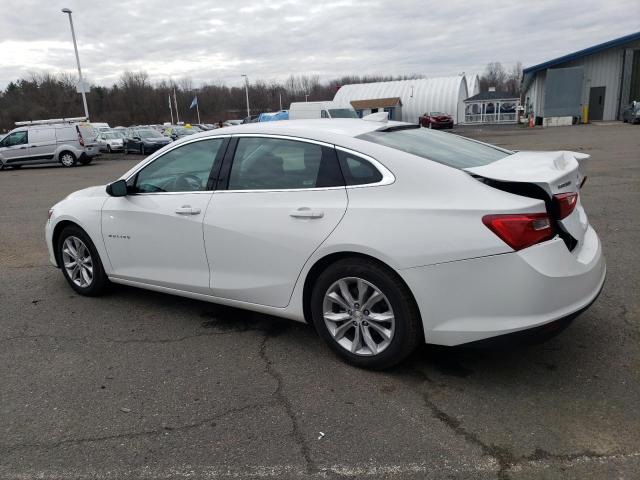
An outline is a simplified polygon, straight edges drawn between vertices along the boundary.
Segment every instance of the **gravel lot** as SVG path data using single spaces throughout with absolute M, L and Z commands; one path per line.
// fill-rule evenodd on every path
M 381 373 L 364 371 L 342 364 L 322 343 L 309 326 L 215 305 L 121 286 L 104 298 L 84 298 L 74 293 L 57 270 L 48 264 L 42 232 L 48 208 L 73 190 L 115 179 L 142 157 L 103 157 L 90 166 L 74 168 L 36 167 L 0 173 L 0 478 L 303 478 L 630 478 L 640 478 L 640 187 L 640 127 L 614 124 L 529 130 L 509 128 L 459 129 L 459 133 L 514 149 L 562 149 L 584 151 L 592 155 L 589 179 L 582 194 L 585 207 L 603 242 L 609 270 L 607 283 L 599 300 L 566 331 L 546 344 L 507 351 L 424 347 L 397 370 Z

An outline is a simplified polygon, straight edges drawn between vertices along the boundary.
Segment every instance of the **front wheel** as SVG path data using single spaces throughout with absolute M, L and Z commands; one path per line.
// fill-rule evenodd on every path
M 421 332 L 419 313 L 411 293 L 395 272 L 373 261 L 359 258 L 339 260 L 327 268 L 318 278 L 314 286 L 311 298 L 311 310 L 313 322 L 318 332 L 331 349 L 348 362 L 359 367 L 378 369 L 388 368 L 400 362 L 410 355 L 424 339 Z
M 93 159 L 92 157 L 85 157 L 83 158 L 82 158 L 78 161 L 83 165 L 87 165 L 91 163 Z
M 81 295 L 90 296 L 95 296 L 103 294 L 108 286 L 109 282 L 94 244 L 86 233 L 79 227 L 72 225 L 63 229 L 57 243 L 58 260 L 64 275 L 71 287 Z

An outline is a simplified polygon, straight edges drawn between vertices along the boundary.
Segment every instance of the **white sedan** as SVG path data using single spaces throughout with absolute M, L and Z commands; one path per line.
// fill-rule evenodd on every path
M 112 131 L 105 131 L 100 133 L 96 136 L 96 140 L 100 147 L 100 151 L 105 151 L 109 153 L 120 151 L 124 151 L 123 137 L 119 133 Z
M 400 362 L 421 343 L 457 345 L 561 327 L 593 302 L 603 286 L 606 270 L 599 239 L 588 221 L 579 196 L 587 155 L 573 152 L 513 152 L 453 135 L 394 122 L 339 119 L 254 123 L 191 135 L 160 149 L 112 183 L 75 192 L 50 209 L 45 235 L 52 264 L 60 268 L 72 288 L 82 295 L 99 295 L 112 282 L 248 309 L 313 324 L 326 343 L 347 361 L 362 367 L 384 368 Z

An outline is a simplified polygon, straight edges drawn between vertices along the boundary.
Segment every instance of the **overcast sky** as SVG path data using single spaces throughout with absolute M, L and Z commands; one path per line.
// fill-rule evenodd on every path
M 488 0 L 390 0 L 386 1 L 344 0 L 255 1 L 175 0 L 2 0 L 0 19 L 0 89 L 10 81 L 40 71 L 76 73 L 76 68 L 67 16 L 60 12 L 61 7 L 72 8 L 83 72 L 92 83 L 111 86 L 125 70 L 145 70 L 153 80 L 190 77 L 195 85 L 205 83 L 241 84 L 240 74 L 247 73 L 250 79 L 281 80 L 292 74 L 318 74 L 324 80 L 347 74 L 422 74 L 428 76 L 454 75 L 461 72 L 480 73 L 489 61 L 500 61 L 507 66 L 519 60 L 526 66 L 640 30 L 640 0 L 512 0 L 508 1 Z

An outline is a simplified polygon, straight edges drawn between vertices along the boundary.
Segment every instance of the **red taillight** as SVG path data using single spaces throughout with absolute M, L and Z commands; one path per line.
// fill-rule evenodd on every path
M 76 124 L 76 128 L 78 137 L 79 144 L 84 147 L 84 140 L 80 130 L 78 126 Z
M 578 194 L 577 192 L 572 192 L 570 193 L 566 193 L 558 194 L 554 195 L 554 201 L 557 207 L 558 219 L 561 220 L 565 218 L 571 214 L 575 208 L 576 204 L 577 204 Z
M 534 214 L 503 214 L 487 215 L 483 217 L 483 223 L 514 250 L 520 250 L 552 238 L 554 233 L 548 213 L 536 213 Z

